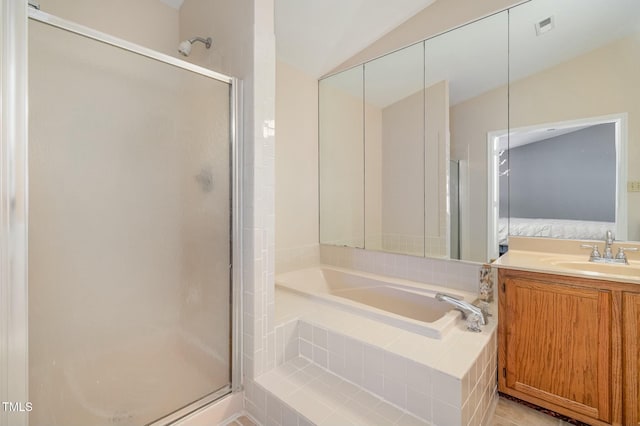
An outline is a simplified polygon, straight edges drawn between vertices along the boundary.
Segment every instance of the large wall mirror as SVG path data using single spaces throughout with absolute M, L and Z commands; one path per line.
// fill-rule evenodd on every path
M 321 221 L 320 238 L 322 243 L 327 244 L 364 248 L 365 217 L 364 178 L 364 134 L 363 91 L 364 83 L 363 66 L 359 66 L 320 81 L 319 115 L 325 124 L 319 130 L 319 160 L 322 165 L 319 172 L 320 214 Z
M 561 238 L 602 240 L 607 230 L 614 231 L 617 239 L 640 241 L 640 194 L 627 193 L 627 182 L 640 179 L 640 2 L 633 0 L 533 0 L 510 10 L 509 150 L 502 154 L 509 157 L 509 168 L 502 171 L 504 180 L 508 175 L 508 185 L 500 181 L 500 193 L 508 195 L 499 208 L 499 243 L 509 243 L 504 234 Z
M 423 256 L 425 252 L 425 180 L 424 176 L 425 136 L 424 49 L 423 42 L 382 57 L 364 65 L 365 131 L 365 248 Z
M 485 262 L 508 248 L 509 235 L 588 239 L 601 239 L 608 228 L 615 232 L 617 239 L 640 240 L 640 193 L 633 193 L 631 182 L 640 181 L 640 85 L 635 82 L 640 74 L 640 2 L 631 0 L 533 0 L 429 39 L 320 81 L 320 242 L 407 254 Z

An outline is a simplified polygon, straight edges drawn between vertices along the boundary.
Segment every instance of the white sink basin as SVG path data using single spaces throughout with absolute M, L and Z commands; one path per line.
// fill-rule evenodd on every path
M 630 264 L 597 263 L 587 261 L 565 260 L 551 260 L 549 263 L 555 267 L 563 269 L 567 269 L 577 271 L 591 272 L 600 274 L 613 275 L 619 275 L 627 277 L 631 277 L 640 279 L 640 264 L 636 262 L 630 262 Z

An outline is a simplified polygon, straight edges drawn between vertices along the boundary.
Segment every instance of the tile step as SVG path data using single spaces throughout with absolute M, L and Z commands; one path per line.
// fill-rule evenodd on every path
M 360 425 L 430 425 L 430 423 L 416 417 L 386 401 L 376 395 L 361 388 L 314 363 L 310 360 L 299 356 L 281 365 L 257 378 L 254 384 L 265 390 L 267 424 L 284 426 L 297 425 L 343 426 Z

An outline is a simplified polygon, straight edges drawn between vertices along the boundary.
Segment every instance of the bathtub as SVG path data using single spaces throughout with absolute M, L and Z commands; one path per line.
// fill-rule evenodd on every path
M 433 338 L 440 339 L 452 328 L 461 317 L 461 313 L 448 304 L 435 299 L 436 293 L 443 292 L 471 302 L 476 301 L 477 296 L 471 293 L 407 280 L 388 277 L 331 266 L 319 266 L 276 275 L 276 285 L 330 304 L 341 309 L 369 317 L 406 330 Z

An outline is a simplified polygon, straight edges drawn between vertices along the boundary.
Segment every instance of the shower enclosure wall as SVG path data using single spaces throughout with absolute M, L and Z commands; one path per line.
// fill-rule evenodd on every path
M 33 9 L 26 15 L 3 2 L 3 23 L 7 22 L 7 12 L 28 29 L 28 41 L 16 55 L 29 55 L 11 65 L 25 70 L 26 82 L 17 74 L 11 93 L 3 92 L 3 109 L 21 95 L 20 87 L 28 88 L 28 137 L 3 134 L 2 167 L 2 307 L 12 311 L 0 319 L 3 329 L 2 368 L 10 369 L 12 377 L 1 375 L 2 399 L 29 404 L 30 410 L 0 413 L 0 424 L 53 425 L 134 425 L 171 422 L 239 387 L 238 308 L 239 272 L 231 267 L 239 263 L 239 215 L 236 80 Z M 2 126 L 20 130 L 20 113 L 13 117 L 3 114 Z M 16 28 L 16 38 L 23 41 L 27 36 Z

